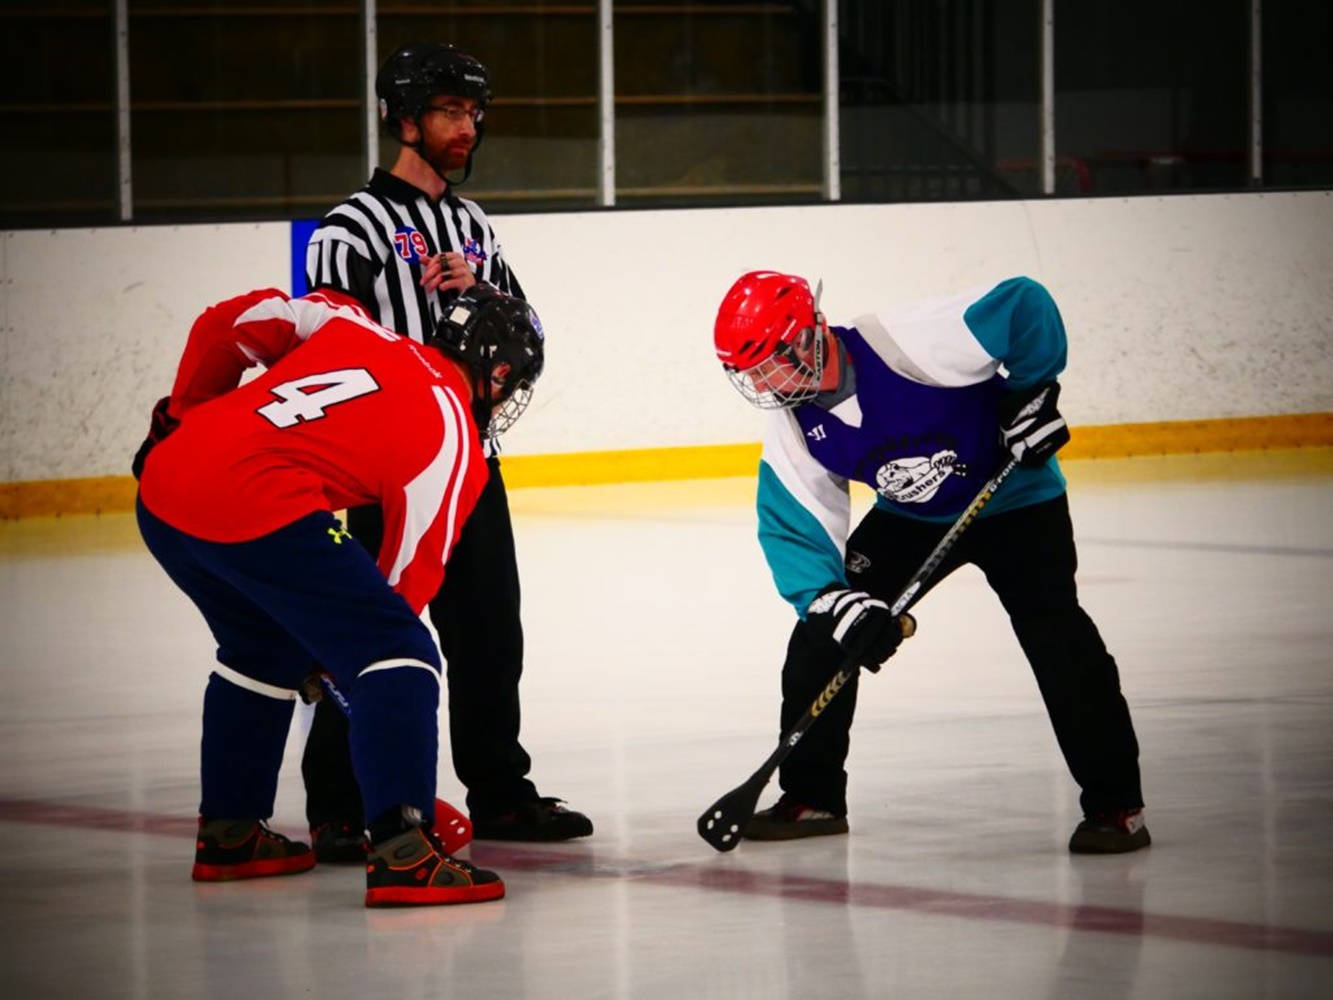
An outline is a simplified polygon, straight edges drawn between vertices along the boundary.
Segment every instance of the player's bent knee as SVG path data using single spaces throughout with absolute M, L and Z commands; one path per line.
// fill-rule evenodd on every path
M 328 650 L 323 666 L 338 687 L 350 695 L 361 680 L 372 672 L 398 668 L 423 670 L 432 673 L 437 679 L 442 673 L 442 663 L 439 651 L 429 630 L 418 621 L 419 629 L 403 629 L 379 636 L 367 636 L 354 646 L 346 646 Z

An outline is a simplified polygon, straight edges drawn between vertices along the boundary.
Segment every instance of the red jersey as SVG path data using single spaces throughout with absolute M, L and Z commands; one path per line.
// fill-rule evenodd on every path
M 140 484 L 140 499 L 154 515 L 179 530 L 208 541 L 228 543 L 255 539 L 313 512 L 376 503 L 384 510 L 384 541 L 378 564 L 388 581 L 418 613 L 439 588 L 448 556 L 488 477 L 464 376 L 438 352 L 377 325 L 352 298 L 327 290 L 294 299 L 272 288 L 233 298 L 206 311 L 192 327 L 173 389 L 169 411 L 182 424 L 148 454 Z M 237 389 L 242 373 L 256 363 L 267 371 Z

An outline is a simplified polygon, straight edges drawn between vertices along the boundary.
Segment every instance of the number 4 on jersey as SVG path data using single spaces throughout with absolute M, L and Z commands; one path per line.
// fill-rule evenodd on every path
M 375 392 L 380 388 L 368 371 L 363 368 L 347 368 L 329 372 L 313 374 L 273 386 L 270 390 L 278 399 L 259 408 L 256 412 L 279 428 L 288 428 L 300 422 L 319 419 L 325 416 L 325 410 L 332 405 Z

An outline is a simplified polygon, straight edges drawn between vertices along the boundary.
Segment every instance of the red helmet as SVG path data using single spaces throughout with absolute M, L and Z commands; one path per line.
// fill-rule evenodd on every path
M 789 407 L 815 396 L 823 369 L 823 338 L 818 336 L 821 318 L 816 297 L 803 277 L 771 271 L 751 271 L 739 277 L 726 294 L 718 310 L 714 328 L 715 352 L 735 385 L 749 401 L 762 408 Z
M 745 370 L 770 357 L 782 343 L 791 343 L 798 332 L 815 326 L 815 301 L 809 285 L 804 278 L 772 271 L 751 271 L 738 278 L 727 293 L 718 309 L 714 331 L 716 352 L 723 365 L 730 369 Z

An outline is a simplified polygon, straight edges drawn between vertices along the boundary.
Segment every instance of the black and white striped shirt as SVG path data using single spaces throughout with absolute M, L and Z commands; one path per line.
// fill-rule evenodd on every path
M 488 219 L 477 203 L 447 192 L 438 200 L 385 170 L 377 169 L 366 186 L 329 211 L 311 237 L 306 252 L 306 277 L 311 290 L 329 286 L 350 294 L 362 302 L 381 324 L 420 342 L 433 329 L 457 291 L 425 293 L 419 282 L 427 259 L 447 250 L 463 253 L 478 280 L 487 282 L 505 292 L 523 298 L 523 292 L 504 258 Z

